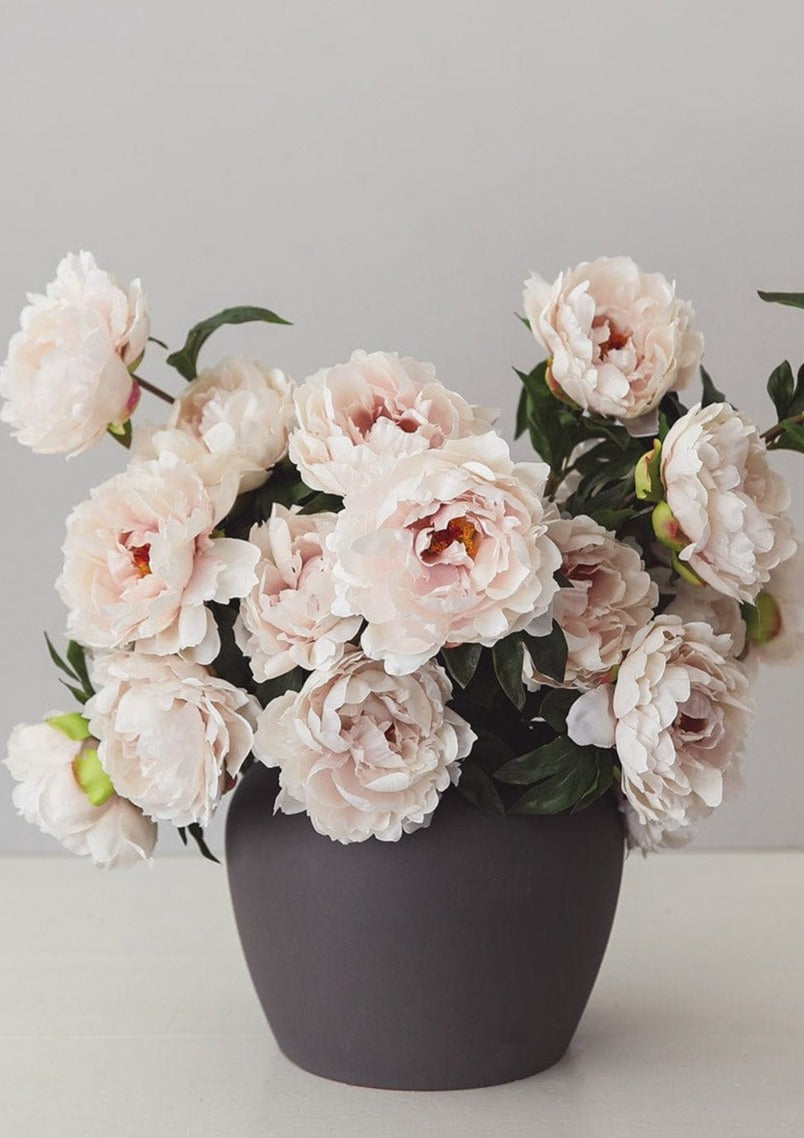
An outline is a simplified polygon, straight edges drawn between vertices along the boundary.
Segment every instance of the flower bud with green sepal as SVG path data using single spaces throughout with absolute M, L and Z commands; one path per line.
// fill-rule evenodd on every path
M 658 438 L 653 441 L 652 449 L 644 453 L 636 465 L 634 473 L 635 490 L 637 499 L 650 502 L 660 502 L 664 492 L 660 474 L 661 442 Z
M 546 385 L 555 398 L 564 403 L 575 410 L 580 410 L 579 406 L 564 390 L 555 379 L 553 375 L 551 366 L 552 360 L 548 359 L 545 373 L 545 381 Z
M 115 793 L 113 784 L 101 765 L 95 745 L 96 740 L 91 736 L 88 720 L 78 712 L 47 718 L 48 725 L 61 732 L 75 742 L 89 741 L 90 745 L 84 747 L 73 762 L 72 767 L 76 781 L 93 806 L 99 807 L 108 801 Z
M 741 612 L 746 625 L 746 635 L 751 642 L 760 645 L 766 644 L 772 641 L 780 634 L 782 627 L 782 619 L 779 606 L 771 594 L 766 592 L 760 592 L 753 604 L 745 604 L 741 606 Z
M 675 554 L 684 549 L 688 542 L 668 503 L 662 499 L 655 507 L 651 515 L 652 526 L 657 539 Z

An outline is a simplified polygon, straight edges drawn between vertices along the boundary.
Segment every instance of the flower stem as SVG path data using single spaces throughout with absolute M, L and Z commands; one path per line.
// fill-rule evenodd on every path
M 147 381 L 138 375 L 131 376 L 139 386 L 163 401 L 172 404 L 176 401 L 172 396 L 155 385 Z
M 784 432 L 787 425 L 804 423 L 804 412 L 803 412 L 780 422 L 769 428 L 761 434 L 761 438 L 770 443 L 777 437 Z

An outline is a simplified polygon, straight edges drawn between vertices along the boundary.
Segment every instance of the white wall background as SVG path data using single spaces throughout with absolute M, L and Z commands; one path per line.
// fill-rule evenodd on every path
M 367 0 L 167 4 L 110 5 L 106 0 L 31 0 L 5 7 L 0 48 L 0 247 L 0 339 L 13 332 L 25 290 L 44 286 L 64 250 L 86 248 L 121 275 L 142 277 L 151 300 L 154 333 L 177 345 L 189 324 L 230 303 L 263 303 L 294 320 L 294 328 L 225 332 L 212 345 L 211 355 L 243 347 L 301 377 L 359 347 L 396 349 L 437 363 L 442 378 L 478 401 L 503 405 L 509 430 L 518 386 L 509 366 L 535 362 L 535 346 L 515 319 L 523 277 L 531 267 L 549 275 L 582 258 L 623 251 L 677 279 L 681 294 L 694 300 L 707 341 L 707 366 L 741 406 L 764 422 L 771 420 L 763 382 L 780 358 L 804 359 L 804 314 L 761 305 L 754 288 L 804 289 L 804 151 L 802 141 L 804 8 L 799 3 L 617 0 L 580 6 L 529 0 Z M 60 704 L 60 690 L 45 653 L 40 630 L 60 633 L 65 615 L 54 592 L 65 514 L 97 480 L 117 470 L 122 453 L 112 442 L 71 463 L 33 455 L 0 436 L 0 661 L 0 734 Z M 800 672 L 767 674 L 758 688 L 762 714 L 745 763 L 745 792 L 701 830 L 701 846 L 804 845 L 804 776 L 798 736 Z M 0 851 L 56 850 L 15 817 L 9 803 L 10 780 L 0 771 Z M 804 491 L 804 464 L 793 456 L 782 465 Z M 155 351 L 143 373 L 170 382 Z

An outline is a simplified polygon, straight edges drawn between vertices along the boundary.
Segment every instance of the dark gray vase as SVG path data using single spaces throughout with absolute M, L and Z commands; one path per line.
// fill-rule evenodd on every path
M 271 815 L 277 784 L 276 774 L 257 763 L 235 792 L 227 820 L 226 851 L 231 893 L 240 937 L 253 982 L 281 1050 L 295 1064 L 318 1075 L 355 1085 L 410 1090 L 458 1089 L 505 1083 L 539 1072 L 555 1063 L 566 1051 L 590 995 L 610 933 L 620 885 L 624 847 L 621 815 L 610 796 L 578 814 L 552 817 L 505 817 L 481 813 L 453 790 L 445 794 L 430 827 L 390 844 L 372 840 L 345 847 L 315 833 L 306 815 Z

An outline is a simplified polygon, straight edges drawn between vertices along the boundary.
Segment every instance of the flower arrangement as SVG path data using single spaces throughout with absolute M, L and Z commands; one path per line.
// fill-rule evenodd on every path
M 645 273 L 625 256 L 582 263 L 550 283 L 535 275 L 524 286 L 525 322 L 548 357 L 520 376 L 516 437 L 528 434 L 539 461 L 514 462 L 490 412 L 442 385 L 431 365 L 390 353 L 361 351 L 295 385 L 284 373 L 237 355 L 199 372 L 198 353 L 218 326 L 253 321 L 287 323 L 267 308 L 231 308 L 197 325 L 165 360 L 187 384 L 175 399 L 142 376 L 146 355 L 168 348 L 150 333 L 147 303 L 138 280 L 125 289 L 83 252 L 65 257 L 45 295 L 30 296 L 0 375 L 1 414 L 21 443 L 40 453 L 79 454 L 108 435 L 130 450 L 127 469 L 100 485 L 68 517 L 59 593 L 68 608 L 69 643 L 64 656 L 47 646 L 78 706 L 12 730 L 7 759 L 19 813 L 70 849 L 107 868 L 151 858 L 160 822 L 170 823 L 208 854 L 203 830 L 226 794 L 255 760 L 279 769 L 278 811 L 307 814 L 317 832 L 339 842 L 394 841 L 430 823 L 443 794 L 453 786 L 481 810 L 536 815 L 580 810 L 607 793 L 618 796 L 631 844 L 647 850 L 682 843 L 737 780 L 738 759 L 753 712 L 749 682 L 760 662 L 789 661 L 804 644 L 801 550 L 787 514 L 790 491 L 768 460 L 775 449 L 804 450 L 804 373 L 782 363 L 767 383 L 777 417 L 763 433 L 727 401 L 701 366 L 703 342 L 690 307 L 662 275 Z M 164 425 L 140 425 L 143 392 L 171 405 Z M 804 294 L 765 293 L 762 299 L 804 308 Z

